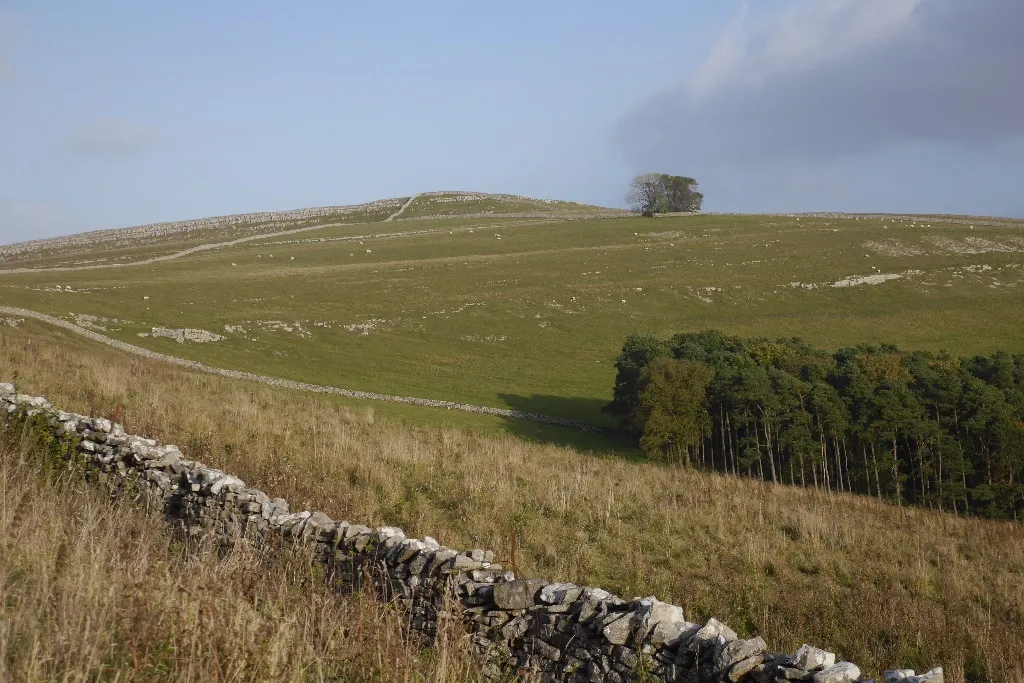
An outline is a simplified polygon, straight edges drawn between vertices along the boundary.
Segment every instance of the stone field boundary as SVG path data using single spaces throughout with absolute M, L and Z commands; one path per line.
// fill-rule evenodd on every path
M 15 433 L 35 429 L 48 435 L 54 456 L 115 496 L 131 497 L 191 537 L 209 538 L 226 546 L 249 542 L 258 548 L 279 546 L 282 540 L 311 550 L 314 561 L 324 567 L 330 584 L 340 591 L 371 590 L 407 611 L 409 628 L 429 639 L 436 637 L 439 621 L 447 615 L 459 616 L 467 631 L 470 649 L 489 678 L 498 681 L 515 674 L 532 674 L 532 680 L 613 683 L 656 681 L 679 683 L 809 681 L 813 683 L 854 683 L 865 680 L 856 664 L 836 661 L 835 654 L 806 644 L 793 654 L 771 652 L 762 637 L 744 639 L 714 617 L 701 624 L 687 621 L 681 608 L 650 597 L 625 600 L 600 589 L 519 577 L 497 565 L 493 551 L 478 549 L 459 551 L 444 547 L 432 538 L 410 539 L 396 527 L 371 528 L 348 522 L 337 522 L 321 511 L 292 512 L 287 502 L 250 487 L 236 477 L 185 458 L 177 447 L 126 433 L 122 426 L 104 418 L 73 414 L 55 408 L 46 399 L 17 393 L 13 384 L 0 384 L 0 426 Z M 919 676 L 909 669 L 884 672 L 885 683 L 944 683 L 941 667 Z
M 31 318 L 60 327 L 93 340 L 132 354 L 212 374 L 295 390 L 368 400 L 447 409 L 567 427 L 590 432 L 605 431 L 601 427 L 588 423 L 523 411 L 440 400 L 382 394 L 308 383 L 213 367 L 201 363 L 154 351 L 109 337 L 57 317 L 27 309 L 0 306 L 0 314 Z

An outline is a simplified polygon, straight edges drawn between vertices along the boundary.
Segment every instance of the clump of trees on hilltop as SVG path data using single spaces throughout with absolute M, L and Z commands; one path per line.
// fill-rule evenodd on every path
M 650 216 L 656 213 L 679 212 L 693 212 L 700 211 L 704 195 L 697 190 L 697 181 L 693 178 L 656 173 L 649 173 L 636 176 L 631 183 L 630 189 L 627 195 L 627 202 L 633 210 L 644 215 Z
M 910 503 L 993 518 L 1016 519 L 1024 512 L 1024 354 L 998 353 L 961 359 L 945 353 L 905 352 L 893 345 L 860 345 L 829 353 L 797 339 L 738 338 L 710 331 L 675 335 L 666 341 L 642 334 L 628 337 L 618 358 L 614 399 L 605 410 L 619 416 L 649 457 L 775 482 L 866 494 L 901 504 Z

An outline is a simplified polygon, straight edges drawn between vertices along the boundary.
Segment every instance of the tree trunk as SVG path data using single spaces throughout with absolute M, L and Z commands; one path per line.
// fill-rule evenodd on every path
M 725 430 L 726 426 L 725 421 L 725 417 L 724 404 L 720 404 L 719 434 L 721 446 L 723 467 L 726 474 L 730 473 L 729 457 L 726 447 L 726 439 Z
M 845 466 L 847 488 L 849 492 L 853 493 L 848 449 L 844 436 L 840 442 L 842 446 L 843 455 Z
M 918 449 L 920 474 L 920 489 L 921 499 L 919 502 L 923 504 L 926 499 L 925 480 L 925 467 L 922 448 L 920 446 L 921 439 L 917 440 L 919 445 Z
M 873 441 L 870 442 L 871 447 L 872 461 L 876 484 L 876 489 L 879 501 L 882 499 L 880 480 L 875 449 Z
M 757 429 L 756 420 L 753 431 L 755 435 L 755 440 L 758 456 L 758 466 L 760 478 L 763 483 L 765 480 L 764 471 L 761 454 L 760 447 L 759 434 Z
M 766 437 L 766 447 L 769 460 L 771 477 L 773 483 L 778 483 L 777 475 L 772 444 L 772 438 L 771 429 L 767 422 L 764 423 L 764 433 Z
M 831 474 L 828 462 L 827 453 L 824 453 L 822 460 L 822 468 L 823 480 L 826 492 L 831 493 L 832 491 Z
M 893 470 L 894 482 L 896 489 L 896 496 L 898 505 L 902 505 L 902 495 L 901 486 L 899 478 L 899 463 L 897 449 L 897 439 L 894 433 L 893 442 Z
M 970 513 L 968 494 L 965 472 L 962 472 L 962 478 L 964 489 L 964 495 L 965 515 L 971 514 Z
M 867 450 L 866 446 L 862 442 L 862 453 L 864 461 L 864 477 L 866 485 L 867 491 L 867 495 L 870 496 L 871 494 L 870 481 L 870 468 L 867 456 Z
M 726 411 L 725 416 L 726 426 L 728 438 L 728 446 L 729 452 L 733 466 L 733 473 L 738 476 L 739 475 L 737 458 L 734 445 L 734 436 L 731 424 L 730 414 Z

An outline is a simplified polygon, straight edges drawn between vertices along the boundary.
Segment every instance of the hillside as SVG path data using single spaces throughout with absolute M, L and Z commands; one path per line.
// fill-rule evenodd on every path
M 988 522 L 884 504 L 870 499 L 775 486 L 479 434 L 470 430 L 399 425 L 365 406 L 186 371 L 128 355 L 29 320 L 17 327 L 0 326 L 0 375 L 14 377 L 23 391 L 45 395 L 66 409 L 119 417 L 131 431 L 178 444 L 185 454 L 241 476 L 249 483 L 301 506 L 369 524 L 400 524 L 409 534 L 433 536 L 455 547 L 493 547 L 508 561 L 514 535 L 521 572 L 606 587 L 625 595 L 651 595 L 683 605 L 689 619 L 715 614 L 744 634 L 760 633 L 774 646 L 790 650 L 812 641 L 864 666 L 870 675 L 897 665 L 925 668 L 941 662 L 952 681 L 1016 681 L 1024 676 L 1017 653 L 1024 649 L 1024 532 L 1018 524 Z
M 431 192 L 408 197 L 384 199 L 357 205 L 313 207 L 282 211 L 229 215 L 94 231 L 0 246 L 0 269 L 15 267 L 72 267 L 90 265 L 124 265 L 206 244 L 223 242 L 318 226 L 346 225 L 387 221 L 399 217 L 416 217 L 454 215 L 615 215 L 623 212 L 565 201 L 541 200 L 514 195 L 461 192 Z M 103 251 L 99 258 L 89 258 L 89 253 Z
M 456 647 L 457 629 L 445 630 L 434 649 L 420 650 L 404 638 L 402 615 L 366 595 L 338 597 L 321 584 L 310 581 L 309 558 L 301 555 L 266 558 L 246 547 L 225 555 L 214 547 L 184 542 L 156 517 L 139 515 L 140 508 L 129 501 L 113 502 L 110 497 L 76 479 L 73 472 L 44 469 L 35 439 L 0 428 L 0 494 L 5 502 L 0 527 L 0 681 L 107 680 L 184 681 L 239 680 L 308 681 L 313 670 L 323 679 L 368 682 L 426 680 L 448 683 L 482 680 L 471 661 Z
M 276 217 L 272 234 L 221 234 L 211 227 L 165 234 L 151 245 L 152 229 L 130 245 L 75 236 L 58 250 L 11 253 L 5 265 L 31 271 L 0 273 L 1 302 L 64 318 L 121 341 L 219 367 L 334 387 L 511 409 L 606 425 L 600 409 L 611 398 L 614 360 L 626 335 L 638 331 L 659 335 L 712 328 L 744 336 L 799 336 L 824 349 L 864 343 L 895 343 L 906 348 L 972 353 L 1022 349 L 1024 238 L 1020 222 L 959 217 L 697 215 L 643 219 L 576 204 L 472 193 L 432 193 L 390 203 L 372 218 L 352 214 L 354 222 L 306 225 L 284 235 Z M 427 413 L 390 405 L 388 413 L 427 422 L 448 421 L 598 449 L 619 449 L 615 442 L 503 420 Z M 81 267 L 154 259 L 168 259 L 141 265 L 44 272 L 42 266 Z M 180 344 L 184 329 L 201 330 Z M 223 236 L 249 241 L 222 244 Z

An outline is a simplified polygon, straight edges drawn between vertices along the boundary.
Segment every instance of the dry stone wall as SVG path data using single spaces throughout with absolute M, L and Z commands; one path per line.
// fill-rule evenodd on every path
M 436 635 L 439 621 L 447 615 L 461 615 L 473 650 L 487 675 L 495 679 L 531 670 L 542 681 L 603 682 L 658 681 L 686 683 L 808 681 L 815 683 L 851 683 L 864 680 L 857 665 L 836 661 L 835 654 L 805 644 L 794 654 L 771 652 L 762 637 L 744 639 L 714 617 L 703 624 L 688 621 L 680 607 L 658 601 L 655 597 L 623 599 L 600 589 L 535 579 L 520 579 L 496 563 L 492 551 L 480 549 L 460 551 L 444 547 L 431 537 L 414 540 L 395 527 L 370 527 L 332 519 L 320 511 L 291 511 L 287 502 L 250 487 L 236 477 L 184 457 L 177 447 L 127 433 L 109 420 L 70 413 L 54 408 L 45 398 L 17 394 L 12 384 L 0 384 L 0 413 L 10 429 L 33 421 L 59 440 L 61 455 L 83 471 L 84 476 L 122 495 L 133 496 L 190 536 L 210 537 L 227 546 L 247 541 L 261 547 L 289 542 L 309 546 L 339 590 L 373 589 L 386 599 L 398 601 L 407 612 L 411 629 L 429 639 Z M 919 676 L 910 670 L 885 672 L 885 683 L 943 683 L 941 667 Z
M 128 245 L 141 239 L 165 238 L 199 230 L 214 229 L 245 225 L 258 226 L 263 230 L 275 227 L 284 227 L 295 222 L 312 220 L 330 216 L 350 214 L 358 212 L 382 212 L 396 209 L 402 205 L 404 198 L 392 198 L 356 205 L 314 207 L 282 211 L 241 214 L 142 225 L 123 228 L 107 229 L 21 242 L 8 245 L 0 245 L 0 261 L 3 257 L 35 252 L 48 249 L 65 249 L 96 246 L 102 244 L 115 245 Z

